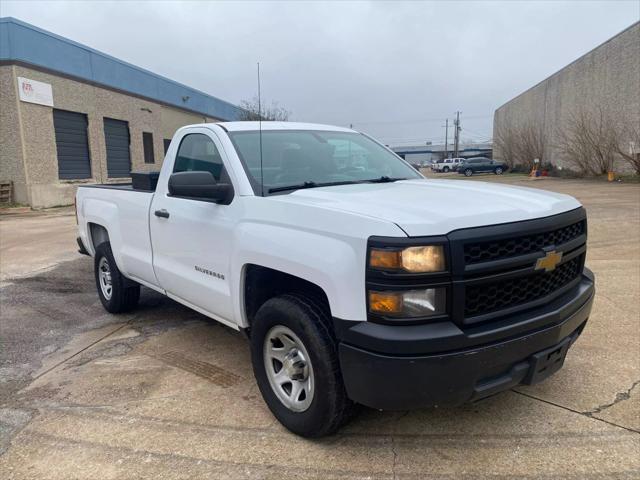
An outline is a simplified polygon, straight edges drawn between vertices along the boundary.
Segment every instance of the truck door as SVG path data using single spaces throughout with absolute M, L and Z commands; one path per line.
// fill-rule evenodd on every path
M 229 269 L 233 227 L 237 216 L 232 214 L 238 204 L 223 205 L 204 200 L 168 196 L 167 182 L 171 173 L 187 171 L 210 171 L 218 182 L 231 183 L 225 164 L 224 152 L 216 135 L 207 128 L 190 130 L 175 141 L 179 142 L 171 172 L 163 172 L 150 210 L 150 230 L 153 249 L 153 264 L 156 275 L 161 286 L 167 293 L 183 303 L 209 314 L 224 323 L 234 323 L 230 287 Z

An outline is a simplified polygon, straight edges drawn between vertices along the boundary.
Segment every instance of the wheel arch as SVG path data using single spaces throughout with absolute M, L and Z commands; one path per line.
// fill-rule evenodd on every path
M 99 245 L 105 242 L 109 242 L 110 240 L 108 231 L 106 227 L 97 223 L 92 222 L 88 222 L 87 226 L 89 233 L 91 246 L 94 253 Z
M 245 323 L 250 329 L 258 309 L 270 298 L 287 293 L 296 293 L 305 295 L 311 298 L 324 308 L 326 308 L 329 316 L 332 314 L 327 294 L 323 288 L 315 283 L 300 277 L 268 267 L 256 264 L 246 264 L 243 269 L 242 296 L 241 303 Z

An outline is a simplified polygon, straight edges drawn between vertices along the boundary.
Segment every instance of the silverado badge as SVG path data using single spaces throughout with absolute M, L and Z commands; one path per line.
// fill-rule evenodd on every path
M 562 252 L 551 251 L 546 253 L 545 257 L 537 259 L 534 269 L 539 270 L 543 269 L 547 272 L 553 271 L 560 262 L 562 258 Z

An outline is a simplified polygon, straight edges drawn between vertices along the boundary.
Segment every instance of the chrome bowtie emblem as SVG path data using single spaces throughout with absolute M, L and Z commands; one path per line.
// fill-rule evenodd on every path
M 545 257 L 537 259 L 535 266 L 535 270 L 541 270 L 543 269 L 547 272 L 554 270 L 561 260 L 563 255 L 562 252 L 551 251 L 546 253 Z

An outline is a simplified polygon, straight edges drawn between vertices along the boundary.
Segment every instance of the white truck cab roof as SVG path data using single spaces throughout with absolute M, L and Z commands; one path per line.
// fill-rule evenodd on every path
M 238 122 L 226 122 L 216 123 L 228 131 L 250 131 L 262 129 L 263 131 L 268 130 L 299 130 L 334 131 L 357 133 L 352 129 L 336 126 L 320 124 L 296 122 L 264 121 L 260 122 L 256 121 L 242 121 Z

